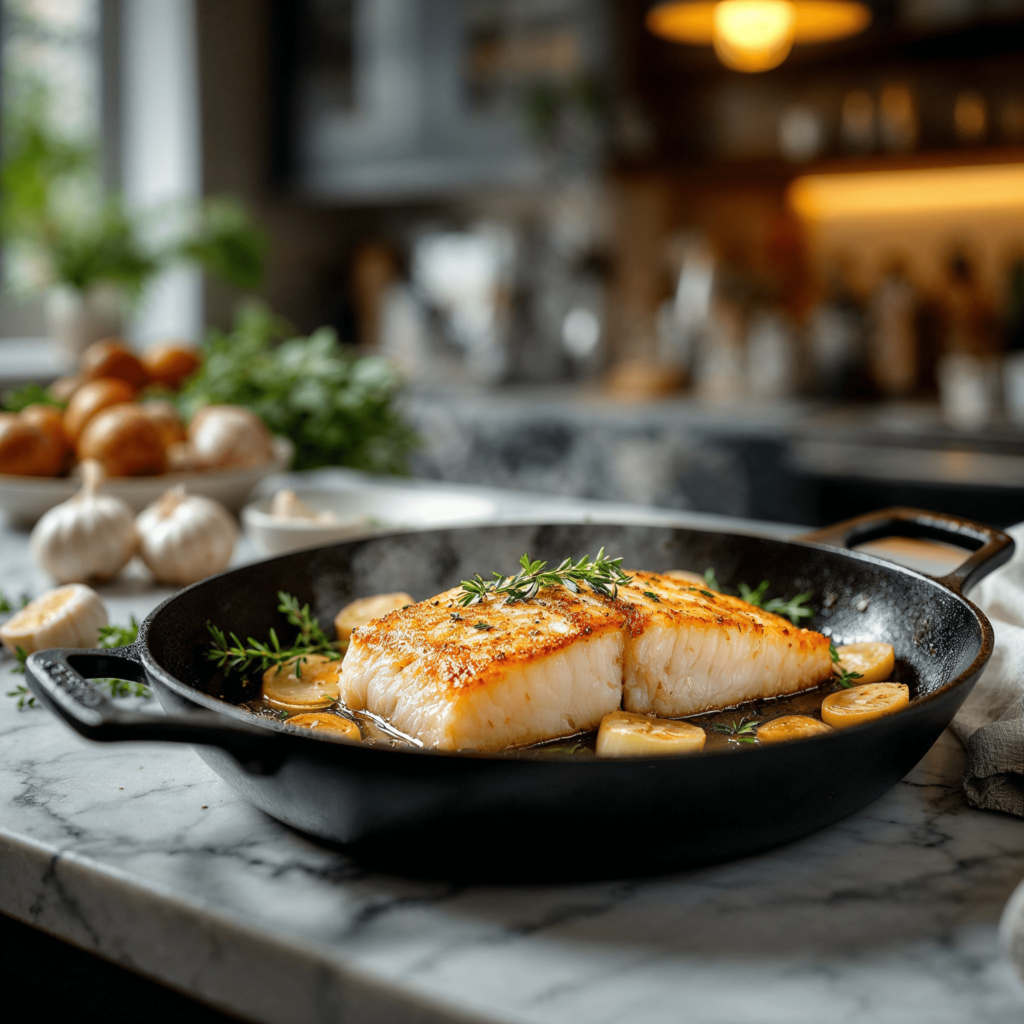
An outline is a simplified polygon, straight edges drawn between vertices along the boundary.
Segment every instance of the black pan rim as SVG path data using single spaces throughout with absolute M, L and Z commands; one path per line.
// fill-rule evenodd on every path
M 370 747 L 341 739 L 330 739 L 310 733 L 303 734 L 284 723 L 258 717 L 228 702 L 211 696 L 166 671 L 151 654 L 148 639 L 150 628 L 164 609 L 188 596 L 191 592 L 212 582 L 257 566 L 264 567 L 288 560 L 301 552 L 296 551 L 225 570 L 192 584 L 167 597 L 145 617 L 133 647 L 141 659 L 146 673 L 179 696 L 212 712 L 243 723 L 253 728 L 298 741 L 368 753 L 420 757 L 425 756 L 506 764 L 572 763 L 581 765 L 627 763 L 635 765 L 653 765 L 693 761 L 694 755 L 665 756 L 653 758 L 589 758 L 585 760 L 554 752 L 542 757 L 510 757 L 503 753 L 468 751 L 444 751 L 423 747 L 404 749 Z M 651 524 L 650 529 L 678 529 L 725 538 L 752 536 L 785 546 L 815 551 L 825 551 L 852 561 L 874 566 L 928 585 L 964 604 L 977 622 L 982 636 L 978 654 L 965 670 L 939 688 L 912 700 L 909 706 L 897 714 L 829 734 L 803 739 L 800 744 L 836 743 L 845 735 L 861 733 L 867 729 L 880 729 L 897 717 L 905 717 L 948 695 L 978 675 L 990 658 L 994 643 L 994 635 L 990 622 L 982 611 L 964 595 L 943 584 L 939 579 L 868 553 L 800 539 L 786 539 L 742 531 L 725 531 L 681 525 Z M 396 537 L 408 537 L 435 531 L 404 531 L 400 530 L 364 539 L 375 542 Z M 329 550 L 365 541 L 361 539 L 302 549 L 301 554 Z M 731 757 L 748 751 L 723 750 L 700 755 L 701 760 Z M 756 748 L 761 758 L 780 753 L 789 743 Z M 540 528 L 559 525 L 538 521 L 513 524 L 519 526 Z M 593 525 L 613 527 L 649 525 L 614 522 Z M 465 528 L 480 529 L 500 529 L 509 524 L 493 524 Z M 459 526 L 445 531 L 458 531 Z

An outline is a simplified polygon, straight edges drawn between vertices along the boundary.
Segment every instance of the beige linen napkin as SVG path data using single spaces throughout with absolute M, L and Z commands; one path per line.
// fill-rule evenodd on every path
M 963 788 L 969 802 L 974 806 L 1024 816 L 1024 523 L 1007 530 L 1017 543 L 1016 551 L 1009 563 L 985 579 L 968 595 L 988 616 L 995 632 L 995 645 L 992 656 L 981 678 L 950 726 L 968 751 L 963 777 Z
M 1024 816 L 1024 523 L 1007 530 L 1018 544 L 1012 560 L 983 581 L 969 596 L 988 616 L 995 633 L 995 649 L 983 675 L 950 726 L 968 750 L 962 781 L 966 798 L 974 806 Z M 1024 981 L 1024 883 L 1019 884 L 1004 909 L 1000 924 L 1001 949 Z

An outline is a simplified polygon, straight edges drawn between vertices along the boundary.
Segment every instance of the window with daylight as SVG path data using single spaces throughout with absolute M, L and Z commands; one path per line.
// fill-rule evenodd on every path
M 100 57 L 104 18 L 102 0 L 2 0 L 0 59 L 0 157 L 3 163 L 0 209 L 3 285 L 0 295 L 0 337 L 38 337 L 45 333 L 43 311 L 46 292 L 61 281 L 74 281 L 89 238 L 103 214 L 104 177 L 102 135 L 104 93 Z

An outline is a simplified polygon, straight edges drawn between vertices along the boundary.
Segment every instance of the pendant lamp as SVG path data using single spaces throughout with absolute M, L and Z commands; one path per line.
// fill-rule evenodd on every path
M 647 14 L 646 25 L 653 34 L 674 42 L 713 47 L 720 61 L 729 68 L 744 72 L 761 72 L 776 67 L 786 59 L 794 44 L 827 42 L 854 35 L 864 30 L 872 20 L 871 10 L 866 4 L 847 0 L 694 0 L 666 0 L 653 6 Z

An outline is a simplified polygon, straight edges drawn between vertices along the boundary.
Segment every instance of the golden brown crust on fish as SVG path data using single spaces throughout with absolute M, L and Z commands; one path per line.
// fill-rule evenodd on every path
M 462 590 L 454 589 L 427 601 L 394 611 L 352 632 L 352 643 L 394 657 L 423 659 L 419 667 L 422 680 L 454 690 L 484 685 L 506 674 L 513 664 L 527 665 L 562 650 L 582 639 L 621 630 L 624 609 L 597 594 L 574 594 L 561 586 L 543 589 L 532 601 L 508 606 L 502 596 L 490 596 L 468 609 L 457 603 Z
M 778 696 L 814 687 L 832 675 L 828 639 L 819 633 L 796 626 L 784 618 L 729 595 L 708 591 L 688 582 L 659 574 L 637 571 L 631 586 L 621 591 L 632 606 L 627 616 L 630 639 L 626 648 L 623 705 L 627 710 L 676 718 L 760 698 Z
M 624 640 L 622 612 L 608 599 L 549 587 L 526 604 L 508 605 L 502 596 L 489 596 L 468 610 L 458 605 L 459 589 L 392 613 L 354 631 L 343 667 L 341 699 L 352 708 L 366 708 L 391 720 L 398 728 L 439 749 L 495 750 L 598 727 L 602 716 L 620 705 Z

